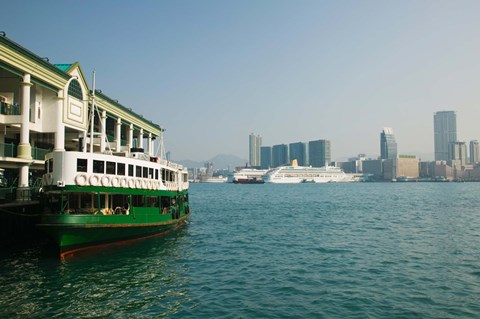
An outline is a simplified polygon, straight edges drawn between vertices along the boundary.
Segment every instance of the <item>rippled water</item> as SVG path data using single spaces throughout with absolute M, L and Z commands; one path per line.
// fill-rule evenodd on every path
M 48 252 L 43 242 L 21 247 L 2 247 L 0 277 L 0 318 L 77 318 L 183 318 L 187 317 L 204 318 L 344 318 L 427 318 L 478 317 L 480 313 L 480 183 L 367 183 L 361 184 L 244 185 L 222 184 L 191 184 L 190 200 L 193 211 L 189 224 L 166 237 L 149 239 L 123 246 L 115 246 L 60 260 Z

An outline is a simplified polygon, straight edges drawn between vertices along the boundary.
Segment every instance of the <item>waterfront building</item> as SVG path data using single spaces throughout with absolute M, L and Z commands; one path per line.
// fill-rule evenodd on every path
M 393 133 L 393 129 L 388 127 L 385 127 L 381 133 L 380 136 L 380 141 L 381 159 L 395 159 L 397 156 L 397 145 L 395 137 Z
M 276 167 L 287 164 L 289 163 L 288 148 L 289 147 L 285 144 L 281 144 L 277 145 L 272 146 L 272 167 Z
M 457 141 L 456 116 L 456 112 L 452 111 L 442 111 L 434 113 L 434 144 L 435 160 L 441 160 L 445 161 L 451 159 L 449 156 L 449 144 Z
M 272 167 L 272 147 L 270 146 L 262 146 L 260 150 L 261 157 L 260 155 L 261 162 L 261 166 L 260 164 L 261 169 L 268 169 Z
M 314 141 L 310 141 L 308 144 L 309 161 L 309 165 L 316 167 L 322 167 L 330 164 L 331 160 L 331 144 L 329 140 L 316 140 Z
M 480 153 L 480 149 L 478 140 L 471 140 L 470 143 L 469 147 L 470 149 L 470 161 L 468 161 L 472 164 L 475 164 L 479 162 L 480 160 L 480 156 L 479 158 Z
M 383 177 L 383 161 L 380 159 L 375 160 L 369 159 L 367 160 L 363 160 L 362 162 L 362 166 L 363 174 L 372 176 L 374 180 L 382 179 Z
M 8 178 L 16 189 L 12 197 L 19 201 L 28 201 L 33 197 L 32 190 L 38 189 L 39 177 L 43 174 L 45 154 L 53 150 L 93 150 L 97 152 L 125 152 L 134 147 L 143 149 L 153 155 L 153 142 L 163 131 L 160 127 L 98 90 L 92 91 L 78 62 L 67 64 L 53 64 L 28 50 L 6 37 L 4 33 L 0 33 L 0 164 Z M 93 112 L 94 134 L 89 129 L 89 116 Z M 95 112 L 90 111 L 95 104 Z
M 307 143 L 298 142 L 296 143 L 290 143 L 289 146 L 289 156 L 290 162 L 296 159 L 299 166 L 307 166 L 306 156 L 307 150 Z
M 419 169 L 419 160 L 413 155 L 401 155 L 396 158 L 384 160 L 383 166 L 384 172 L 383 176 L 385 180 L 392 180 L 400 178 L 413 179 L 418 178 L 420 174 Z
M 453 163 L 455 163 L 455 165 L 451 165 L 452 167 L 456 166 L 457 167 L 465 166 L 467 162 L 467 152 L 466 143 L 464 142 L 460 142 L 456 141 L 458 142 L 451 142 L 449 145 L 449 160 Z
M 261 162 L 260 149 L 262 145 L 262 138 L 261 136 L 257 134 L 251 133 L 249 136 L 249 162 L 250 166 L 260 166 Z

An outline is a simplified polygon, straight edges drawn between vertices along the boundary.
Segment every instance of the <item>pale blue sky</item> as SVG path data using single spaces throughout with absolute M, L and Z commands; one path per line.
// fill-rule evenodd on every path
M 288 1 L 274 0 L 236 1 L 219 0 L 215 1 L 9 1 L 3 4 L 0 31 L 5 31 L 10 39 L 39 55 L 49 57 L 51 63 L 66 63 L 78 61 L 90 82 L 92 69 L 96 70 L 96 86 L 110 97 L 166 128 L 165 145 L 175 159 L 206 160 L 222 152 L 248 158 L 248 135 L 252 132 L 262 135 L 264 145 L 331 139 L 333 160 L 363 153 L 374 156 L 379 154 L 379 134 L 384 126 L 393 127 L 400 153 L 422 155 L 433 152 L 433 112 L 443 110 L 456 110 L 459 140 L 480 139 L 480 1 Z

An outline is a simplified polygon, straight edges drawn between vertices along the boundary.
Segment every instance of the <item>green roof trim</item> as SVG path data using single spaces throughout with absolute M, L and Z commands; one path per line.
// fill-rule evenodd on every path
M 98 90 L 95 90 L 95 95 L 100 97 L 105 100 L 119 108 L 132 115 L 138 119 L 155 127 L 161 131 L 166 131 L 163 129 L 157 124 L 145 118 L 141 115 L 137 113 L 136 113 L 131 109 L 124 106 L 119 103 Z M 90 91 L 90 94 L 92 94 L 92 91 Z
M 56 67 L 52 64 L 46 61 L 34 53 L 28 50 L 5 36 L 0 36 L 0 43 L 2 43 L 14 50 L 22 54 L 35 61 L 35 62 L 44 66 L 66 79 L 69 79 L 71 76 L 62 70 Z

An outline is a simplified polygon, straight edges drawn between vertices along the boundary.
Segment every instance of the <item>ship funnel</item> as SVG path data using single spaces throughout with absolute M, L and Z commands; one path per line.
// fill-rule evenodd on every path
M 293 159 L 291 162 L 291 166 L 298 166 L 298 162 L 297 159 Z

